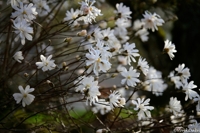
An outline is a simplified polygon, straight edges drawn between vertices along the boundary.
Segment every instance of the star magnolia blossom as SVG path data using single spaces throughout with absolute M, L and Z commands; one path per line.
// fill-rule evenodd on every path
M 117 91 L 113 91 L 109 96 L 109 101 L 111 109 L 114 109 L 116 107 L 124 107 L 125 103 L 126 103 L 125 98 L 122 98 L 120 93 Z
M 149 70 L 149 66 L 146 60 L 147 59 L 142 59 L 142 57 L 140 57 L 138 61 L 137 68 L 142 71 L 144 75 L 148 75 L 147 74 Z
M 130 10 L 130 8 L 123 5 L 123 3 L 119 3 L 121 4 L 116 4 L 116 9 L 118 9 L 114 12 L 119 16 L 117 17 L 125 19 L 131 18 L 130 14 L 132 13 Z
M 25 4 L 21 2 L 19 2 L 19 8 L 18 6 L 14 6 L 12 7 L 16 10 L 14 11 L 16 12 L 12 13 L 11 18 L 15 18 L 19 20 L 23 20 L 24 19 L 29 22 L 35 19 L 36 19 L 36 15 L 38 14 L 36 11 L 36 7 L 33 6 L 33 3 L 23 5 Z
M 80 20 L 82 20 L 86 23 L 92 23 L 92 20 L 96 21 L 95 20 L 95 18 L 100 15 L 102 15 L 101 12 L 101 10 L 92 5 L 96 2 L 94 1 L 90 2 L 90 0 L 86 0 L 84 1 L 83 1 L 79 4 L 81 4 L 80 12 L 81 10 L 83 15 L 84 16 L 80 17 Z
M 166 39 L 165 44 L 163 51 L 168 54 L 171 60 L 174 58 L 174 54 L 172 54 L 177 52 L 175 49 L 175 45 L 170 42 L 172 41 L 167 40 Z
M 26 105 L 30 105 L 33 101 L 35 97 L 34 95 L 28 93 L 35 91 L 34 90 L 34 88 L 30 88 L 30 87 L 28 84 L 25 89 L 25 91 L 22 86 L 19 86 L 18 88 L 20 91 L 20 93 L 14 93 L 13 96 L 16 101 L 17 104 L 21 102 L 22 100 L 22 106 L 25 107 Z
M 36 62 L 36 64 L 38 67 L 39 70 L 41 67 L 44 72 L 46 72 L 44 71 L 55 69 L 56 66 L 54 62 L 56 60 L 51 60 L 52 56 L 53 55 L 49 55 L 47 58 L 42 55 L 40 55 L 40 58 L 42 62 Z
M 27 39 L 31 41 L 32 39 L 31 33 L 32 35 L 33 33 L 33 28 L 29 26 L 31 25 L 24 20 L 23 20 L 19 22 L 14 21 L 13 25 L 14 24 L 13 28 L 16 30 L 14 31 L 18 36 L 19 37 L 20 37 L 22 45 L 26 44 L 25 43 L 25 39 Z
M 177 116 L 178 116 L 179 113 L 181 113 L 182 105 L 181 107 L 180 101 L 178 101 L 176 97 L 174 98 L 175 97 L 171 97 L 170 100 L 169 105 L 171 113 L 172 111 L 174 115 Z
M 78 82 L 78 86 L 76 87 L 76 91 L 79 92 L 83 93 L 85 95 L 87 100 L 86 101 L 87 106 L 89 104 L 91 107 L 92 103 L 98 102 L 98 96 L 102 95 L 101 94 L 99 91 L 98 81 L 94 81 L 94 77 L 90 76 L 91 77 L 87 77 L 83 76 L 84 77 L 80 77 L 78 80 L 80 81 L 76 81 L 73 83 L 77 84 Z
M 35 3 L 36 9 L 37 11 L 39 16 L 43 16 L 47 15 L 50 11 L 50 9 L 48 5 L 46 0 L 33 0 L 34 5 Z
M 90 73 L 93 69 L 93 72 L 96 73 L 94 74 L 98 76 L 99 72 L 101 71 L 105 72 L 111 68 L 111 63 L 107 60 L 109 59 L 103 58 L 102 59 L 101 52 L 100 50 L 95 50 L 95 49 L 91 47 L 89 50 L 89 53 L 86 54 L 86 58 L 89 60 L 86 60 L 86 66 L 90 66 L 89 67 L 87 71 L 87 73 Z
M 186 80 L 183 87 L 183 91 L 184 90 L 186 94 L 185 101 L 189 100 L 188 99 L 188 98 L 192 100 L 194 98 L 199 98 L 199 96 L 197 92 L 191 89 L 197 88 L 197 86 L 193 84 L 195 82 L 191 81 L 188 83 Z
M 162 78 L 162 73 L 159 71 L 158 71 L 152 67 L 150 67 L 145 79 L 146 79 L 143 84 L 144 85 L 146 90 L 150 91 L 157 96 L 158 96 L 162 95 L 166 88 L 167 88 L 167 84 L 165 84 Z
M 169 76 L 168 76 L 173 83 L 174 83 L 176 88 L 179 89 L 183 86 L 183 84 L 180 79 L 180 77 L 174 74 L 174 71 L 170 72 Z
M 66 12 L 66 18 L 65 16 L 64 21 L 69 21 L 71 25 L 71 22 L 73 26 L 79 25 L 78 24 L 78 20 L 77 22 L 78 18 L 77 20 L 79 13 L 80 15 L 80 10 L 76 9 L 75 11 L 72 7 L 71 10 Z
M 123 55 L 124 59 L 125 57 L 128 63 L 129 66 L 131 62 L 131 61 L 136 62 L 135 58 L 133 58 L 141 55 L 138 54 L 139 50 L 137 49 L 135 49 L 135 43 L 129 44 L 127 41 L 127 43 L 123 45 L 123 49 L 120 50 L 120 51 Z
M 127 83 L 127 85 L 133 87 L 137 85 L 135 84 L 140 82 L 140 80 L 138 78 L 140 74 L 141 73 L 137 73 L 135 69 L 132 68 L 134 67 L 130 67 L 128 72 L 126 68 L 121 69 L 123 70 L 121 73 L 122 76 L 126 78 L 121 80 L 121 84 L 125 84 L 126 81 Z
M 13 56 L 13 57 L 17 62 L 21 63 L 21 60 L 25 59 L 24 58 L 22 55 L 22 51 L 20 51 L 16 52 Z
M 146 10 L 144 15 L 143 13 L 144 19 L 142 19 L 142 21 L 144 24 L 144 28 L 149 29 L 151 29 L 153 33 L 155 30 L 158 30 L 157 26 L 162 26 L 162 25 L 164 22 L 164 20 L 160 18 L 161 17 L 157 14 L 156 13 L 152 14 L 149 12 L 147 11 Z
M 182 82 L 185 82 L 185 80 L 189 79 L 190 75 L 189 69 L 188 68 L 184 68 L 185 66 L 185 64 L 183 64 L 179 65 L 176 69 L 175 67 L 175 72 L 176 70 L 178 74 L 177 74 L 180 78 Z
M 149 110 L 153 110 L 155 108 L 152 106 L 148 106 L 149 104 L 150 99 L 149 98 L 145 100 L 143 99 L 145 98 L 140 99 L 142 98 L 137 98 L 137 100 L 132 100 L 132 103 L 137 106 L 133 109 L 137 111 L 139 110 L 138 115 L 137 113 L 138 119 L 139 120 L 147 118 L 151 118 L 151 114 Z
M 108 104 L 110 103 L 106 102 L 105 101 L 106 100 L 104 99 L 99 99 L 97 104 L 96 102 L 92 108 L 92 112 L 96 114 L 97 113 L 99 112 L 101 115 L 105 115 L 106 114 L 112 110 L 110 106 Z M 104 101 L 99 101 L 101 100 L 104 100 Z

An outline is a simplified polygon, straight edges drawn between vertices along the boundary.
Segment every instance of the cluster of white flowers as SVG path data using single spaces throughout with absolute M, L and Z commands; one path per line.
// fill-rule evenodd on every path
M 167 88 L 167 84 L 165 84 L 162 78 L 162 74 L 161 72 L 156 70 L 155 68 L 151 67 L 150 67 L 147 76 L 146 74 L 146 79 L 143 83 L 143 86 L 144 84 L 146 90 L 151 92 L 157 96 L 161 96 L 166 89 Z
M 95 21 L 96 17 L 102 15 L 101 12 L 101 10 L 92 5 L 97 1 L 86 0 L 79 3 L 81 5 L 80 9 L 73 10 L 75 9 L 71 8 L 71 10 L 66 12 L 66 18 L 65 16 L 64 21 L 69 21 L 71 25 L 72 22 L 74 26 L 79 25 L 79 22 L 82 21 L 86 24 L 90 23 L 91 25 L 92 21 Z
M 164 79 L 161 71 L 157 70 L 147 62 L 148 58 L 144 58 L 137 48 L 137 41 L 133 42 L 130 38 L 130 31 L 133 31 L 131 35 L 135 36 L 139 36 L 142 42 L 148 41 L 148 35 L 152 32 L 159 30 L 158 27 L 164 25 L 164 20 L 158 14 L 145 11 L 141 20 L 135 20 L 132 25 L 130 8 L 121 3 L 116 4 L 115 17 L 112 17 L 112 27 L 109 27 L 107 21 L 103 21 L 96 23 L 96 17 L 101 16 L 101 10 L 94 6 L 96 1 L 94 0 L 84 0 L 78 3 L 78 9 L 72 8 L 66 11 L 64 20 L 58 23 L 50 21 L 45 28 L 46 21 L 40 24 L 36 22 L 36 18 L 45 16 L 54 19 L 51 15 L 55 13 L 49 6 L 50 1 L 44 0 L 31 0 L 32 4 L 28 1 L 18 0 L 11 0 L 6 3 L 10 3 L 13 10 L 11 16 L 13 24 L 14 33 L 17 35 L 12 38 L 17 45 L 17 39 L 21 39 L 21 48 L 11 46 L 14 60 L 20 63 L 16 64 L 22 66 L 19 70 L 19 76 L 23 72 L 28 72 L 21 69 L 25 68 L 29 68 L 33 66 L 30 77 L 25 73 L 25 83 L 36 84 L 32 89 L 28 84 L 24 90 L 20 84 L 19 89 L 20 93 L 14 93 L 13 96 L 17 104 L 21 102 L 23 107 L 32 103 L 36 97 L 30 93 L 38 88 L 42 88 L 47 82 L 51 89 L 40 92 L 49 93 L 62 94 L 63 101 L 68 98 L 75 99 L 77 95 L 81 96 L 78 102 L 81 99 L 94 114 L 98 113 L 104 115 L 110 112 L 115 112 L 116 108 L 120 108 L 119 114 L 125 110 L 130 111 L 132 116 L 132 110 L 137 113 L 138 120 L 151 120 L 151 111 L 157 107 L 149 106 L 151 98 L 146 97 L 152 94 L 160 98 L 168 87 L 167 83 Z M 199 104 L 196 107 L 196 111 L 200 111 L 200 95 L 193 89 L 197 88 L 193 81 L 189 81 L 190 75 L 189 69 L 185 68 L 185 64 L 181 64 L 171 72 L 168 76 L 173 83 L 176 89 L 185 93 L 185 101 L 190 100 Z M 167 106 L 168 111 L 176 117 L 184 114 L 184 109 L 177 97 L 171 97 Z M 163 52 L 168 54 L 171 60 L 175 57 L 174 53 L 176 53 L 175 45 L 167 39 L 164 42 Z M 66 37 L 60 45 L 52 44 L 60 41 L 63 36 Z M 49 40 L 49 44 L 47 45 L 47 39 L 51 38 L 55 39 L 59 38 L 59 41 L 53 41 Z M 32 41 L 30 47 L 23 46 L 30 41 Z M 107 131 L 107 129 L 99 129 L 97 132 Z M 137 94 L 136 101 L 132 96 Z M 119 113 L 114 120 L 118 121 Z M 104 88 L 107 84 L 109 82 L 109 87 Z M 17 71 L 13 66 L 11 70 Z M 57 63 L 62 62 L 62 67 Z M 109 80 L 115 79 L 114 83 Z M 142 96 L 147 93 L 149 94 L 144 97 Z M 55 50 L 48 50 L 47 47 Z M 194 124 L 199 127 L 199 123 Z M 195 127 L 187 126 L 191 129 Z M 105 88 L 106 92 L 101 91 Z M 69 29 L 70 33 L 66 33 Z M 134 104 L 135 108 L 131 108 Z M 55 68 L 59 71 L 54 71 Z M 37 94 L 40 90 L 34 93 Z M 40 31 L 44 28 L 44 31 Z M 44 34 L 46 35 L 40 38 Z M 103 82 L 108 79 L 107 82 Z M 12 75 L 11 71 L 9 74 Z
M 135 36 L 139 36 L 142 41 L 144 42 L 148 41 L 148 36 L 149 34 L 148 29 L 151 29 L 153 33 L 156 30 L 158 30 L 157 26 L 162 26 L 164 22 L 164 21 L 158 14 L 154 13 L 152 14 L 151 12 L 147 11 L 146 10 L 144 15 L 143 13 L 143 16 L 144 18 L 140 20 L 135 20 L 133 24 L 133 30 L 136 31 Z
M 200 99 L 200 98 L 199 94 L 195 91 L 193 89 L 198 87 L 195 84 L 194 86 L 194 81 L 187 82 L 190 77 L 191 76 L 188 68 L 185 68 L 185 64 L 180 64 L 176 69 L 175 67 L 175 72 L 173 71 L 171 72 L 169 76 L 168 76 L 175 85 L 176 88 L 178 89 L 182 88 L 183 92 L 185 92 L 186 95 L 185 100 L 186 102 L 188 99 L 188 98 L 192 100 L 195 100 L 196 101 Z

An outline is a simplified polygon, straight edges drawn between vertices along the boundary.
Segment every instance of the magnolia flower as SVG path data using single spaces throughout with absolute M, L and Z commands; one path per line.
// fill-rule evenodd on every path
M 33 0 L 34 5 L 35 3 L 36 9 L 37 11 L 39 16 L 43 16 L 47 15 L 50 11 L 50 9 L 48 5 L 46 0 Z
M 12 7 L 16 10 L 14 11 L 16 12 L 12 13 L 11 18 L 15 18 L 19 20 L 24 20 L 24 19 L 29 22 L 35 19 L 36 19 L 36 15 L 38 14 L 36 11 L 36 7 L 33 6 L 33 3 L 23 5 L 25 4 L 21 2 L 19 2 L 19 8 L 18 6 L 14 6 Z
M 102 95 L 101 94 L 99 91 L 98 81 L 94 81 L 94 77 L 90 76 L 91 77 L 87 77 L 83 76 L 83 77 L 78 78 L 78 80 L 74 82 L 74 84 L 78 84 L 78 86 L 76 88 L 76 92 L 80 92 L 86 96 L 87 100 L 86 101 L 87 106 L 89 102 L 89 105 L 93 105 L 91 104 L 96 102 L 97 100 L 98 102 L 98 96 Z
M 30 34 L 34 33 L 33 32 L 33 28 L 29 26 L 31 25 L 24 20 L 23 20 L 19 22 L 14 21 L 14 23 L 13 21 L 14 27 L 12 27 L 16 30 L 14 32 L 21 38 L 21 42 L 23 46 L 25 43 L 25 38 L 31 41 L 32 40 L 32 36 Z
M 111 109 L 114 109 L 116 107 L 124 107 L 125 103 L 126 103 L 125 98 L 122 98 L 120 93 L 117 91 L 113 91 L 109 96 L 108 100 L 109 98 L 108 102 L 109 101 Z
M 144 24 L 144 28 L 149 29 L 151 29 L 153 33 L 155 30 L 158 30 L 157 26 L 162 26 L 162 25 L 164 22 L 164 20 L 160 18 L 161 17 L 157 14 L 156 13 L 152 14 L 149 12 L 147 11 L 146 10 L 144 15 L 143 13 L 144 19 L 142 19 L 142 21 Z
M 25 91 L 22 86 L 19 86 L 18 88 L 20 91 L 20 93 L 14 93 L 13 96 L 16 101 L 17 104 L 22 101 L 22 106 L 25 107 L 26 105 L 30 105 L 33 101 L 35 97 L 34 95 L 28 93 L 35 91 L 34 90 L 34 88 L 30 88 L 30 87 L 28 84 L 25 89 Z
M 17 62 L 21 63 L 21 60 L 25 59 L 24 58 L 22 55 L 22 51 L 20 51 L 16 52 L 13 56 L 13 57 Z
M 174 83 L 176 88 L 179 89 L 180 89 L 181 86 L 182 88 L 183 84 L 181 81 L 179 76 L 174 75 L 174 71 L 173 71 L 171 72 L 170 72 L 169 76 L 168 76 L 173 83 Z
M 138 61 L 137 68 L 138 69 L 142 71 L 144 75 L 148 75 L 147 74 L 149 70 L 149 66 L 146 60 L 147 59 L 142 59 L 141 55 Z
M 188 99 L 188 98 L 192 100 L 194 98 L 199 98 L 199 96 L 197 92 L 191 89 L 193 89 L 197 87 L 197 86 L 193 84 L 194 82 L 195 81 L 190 81 L 189 84 L 186 80 L 183 86 L 183 90 L 184 90 L 186 94 L 185 101 L 189 100 Z
M 174 115 L 177 116 L 178 116 L 179 112 L 180 114 L 181 112 L 182 107 L 180 101 L 178 101 L 176 97 L 174 98 L 175 97 L 171 97 L 170 100 L 169 105 L 171 113 L 172 111 Z
M 75 12 L 73 8 L 71 8 L 71 10 L 66 12 L 66 18 L 65 16 L 64 21 L 69 21 L 71 24 L 73 22 L 74 27 L 76 25 L 78 25 L 77 19 L 79 14 L 80 14 L 80 10 L 76 9 Z
M 119 16 L 117 17 L 125 19 L 131 18 L 130 14 L 132 13 L 130 10 L 130 8 L 123 5 L 123 3 L 119 3 L 121 4 L 116 4 L 116 9 L 118 9 L 114 12 Z
M 106 102 L 105 101 L 105 100 L 106 99 L 100 99 L 99 98 L 98 103 L 95 103 L 91 110 L 92 110 L 93 114 L 94 112 L 95 114 L 99 112 L 101 115 L 105 115 L 106 114 L 112 110 L 110 106 L 108 104 L 110 103 Z M 103 100 L 104 100 L 103 102 L 102 100 Z
M 140 82 L 140 80 L 138 78 L 140 74 L 141 73 L 137 73 L 135 69 L 132 68 L 134 67 L 130 67 L 128 72 L 126 68 L 122 69 L 123 71 L 121 73 L 122 76 L 126 78 L 121 80 L 121 84 L 125 84 L 126 81 L 127 83 L 127 85 L 133 87 L 137 85 L 135 84 Z
M 39 70 L 41 67 L 44 72 L 45 72 L 45 71 L 54 69 L 56 66 L 54 62 L 56 60 L 51 60 L 52 56 L 53 55 L 49 55 L 47 58 L 42 55 L 40 55 L 40 58 L 42 62 L 36 62 L 36 64 L 38 67 Z
M 96 74 L 94 75 L 98 75 L 100 71 L 101 71 L 105 72 L 111 68 L 111 64 L 108 60 L 108 59 L 102 57 L 101 52 L 100 50 L 95 50 L 95 49 L 91 47 L 89 50 L 89 53 L 86 54 L 86 58 L 89 60 L 86 60 L 86 66 L 90 66 L 89 67 L 87 71 L 87 73 L 90 73 L 93 69 L 93 72 Z
M 159 71 L 158 71 L 152 67 L 150 67 L 145 79 L 146 79 L 143 84 L 144 85 L 146 90 L 149 91 L 150 91 L 157 96 L 158 96 L 162 95 L 163 91 L 167 88 L 167 86 L 164 82 L 162 78 L 162 73 Z
M 137 100 L 132 100 L 132 103 L 137 106 L 133 109 L 137 111 L 139 110 L 138 114 L 137 115 L 139 120 L 143 119 L 144 118 L 151 118 L 151 114 L 149 110 L 153 110 L 155 108 L 152 106 L 148 106 L 149 104 L 150 99 L 149 98 L 145 100 L 143 99 L 145 98 L 140 99 L 142 98 L 137 98 Z
M 149 31 L 148 33 L 147 29 L 143 28 L 139 30 L 135 33 L 135 36 L 139 36 L 142 42 L 144 42 L 148 41 L 149 37 L 148 38 Z
M 124 59 L 125 57 L 128 63 L 129 66 L 131 62 L 131 61 L 136 62 L 135 58 L 133 58 L 141 55 L 138 54 L 139 50 L 137 49 L 135 49 L 135 43 L 129 44 L 127 41 L 127 43 L 123 45 L 123 49 L 120 50 L 120 51 L 123 55 Z
M 80 17 L 80 20 L 82 20 L 86 23 L 92 23 L 92 20 L 96 21 L 95 20 L 95 18 L 100 15 L 102 15 L 101 12 L 101 10 L 92 5 L 96 2 L 94 1 L 86 0 L 84 1 L 83 1 L 79 4 L 81 4 L 80 12 L 81 11 L 83 15 L 84 16 Z
M 98 39 L 96 45 L 97 49 L 100 50 L 102 58 L 107 59 L 111 58 L 112 56 L 111 52 L 109 52 L 110 48 L 106 46 L 103 45 L 105 44 L 101 43 L 103 42 Z
M 115 35 L 114 34 L 114 30 L 111 30 L 110 28 L 106 28 L 108 29 L 105 29 L 101 31 L 101 35 L 102 35 L 100 39 L 104 44 L 105 46 L 109 46 L 111 48 L 115 47 L 114 46 L 114 42 L 117 41 L 118 41 Z
M 166 39 L 165 44 L 163 51 L 168 54 L 171 60 L 174 58 L 174 54 L 172 54 L 177 52 L 175 49 L 175 45 L 170 42 L 172 41 L 167 40 Z
M 189 69 L 188 68 L 184 68 L 185 66 L 185 64 L 183 64 L 179 65 L 176 69 L 175 67 L 175 72 L 176 70 L 178 74 L 177 74 L 180 78 L 182 82 L 185 82 L 185 80 L 189 79 L 190 75 Z

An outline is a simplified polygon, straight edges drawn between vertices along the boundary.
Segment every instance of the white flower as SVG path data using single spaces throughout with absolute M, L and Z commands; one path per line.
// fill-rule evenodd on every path
M 193 84 L 194 82 L 195 81 L 190 81 L 188 85 L 188 83 L 189 82 L 185 81 L 183 86 L 183 90 L 184 90 L 186 94 L 185 101 L 189 100 L 188 99 L 188 98 L 192 100 L 194 98 L 199 98 L 199 96 L 197 92 L 192 90 L 193 89 L 197 87 L 197 86 Z
M 17 62 L 21 63 L 21 60 L 25 59 L 24 58 L 22 55 L 22 51 L 20 51 L 16 52 L 13 56 L 13 57 Z
M 106 46 L 104 46 L 104 45 L 98 38 L 96 46 L 98 50 L 100 50 L 102 58 L 107 59 L 111 58 L 112 56 L 111 52 L 107 51 L 111 49 L 110 48 Z
M 97 104 L 96 102 L 92 108 L 92 112 L 96 114 L 97 113 L 99 112 L 101 115 L 104 115 L 108 113 L 112 110 L 111 107 L 110 107 L 108 102 L 105 102 L 105 99 L 99 99 Z
M 137 68 L 137 69 L 141 70 L 145 76 L 146 76 L 149 70 L 149 66 L 146 60 L 147 59 L 142 59 L 141 55 L 138 61 Z
M 181 89 L 179 88 L 183 86 L 183 83 L 181 81 L 179 76 L 175 76 L 174 73 L 174 71 L 173 71 L 171 72 L 170 72 L 169 76 L 168 76 L 175 85 L 176 88 L 179 89 Z
M 56 60 L 51 60 L 52 56 L 53 55 L 49 55 L 47 58 L 42 55 L 40 55 L 40 58 L 42 62 L 36 62 L 36 64 L 38 67 L 39 70 L 41 67 L 44 72 L 45 72 L 45 71 L 54 69 L 56 66 L 54 62 Z
M 87 71 L 87 73 L 90 73 L 93 69 L 93 73 L 94 71 L 95 75 L 98 75 L 100 71 L 101 71 L 105 72 L 111 68 L 111 63 L 107 60 L 109 59 L 104 58 L 106 59 L 102 58 L 101 53 L 101 51 L 99 50 L 95 50 L 95 49 L 91 47 L 89 50 L 89 53 L 86 54 L 86 58 L 89 60 L 86 60 L 86 66 L 90 66 L 89 67 Z
M 29 26 L 31 25 L 24 20 L 23 20 L 19 22 L 15 22 L 14 20 L 14 27 L 13 28 L 17 30 L 13 31 L 21 38 L 21 42 L 23 46 L 25 43 L 25 38 L 31 41 L 32 40 L 32 36 L 30 34 L 34 33 L 33 32 L 33 28 Z
M 120 51 L 123 55 L 124 59 L 125 57 L 128 63 L 129 66 L 131 62 L 131 61 L 136 62 L 135 58 L 133 58 L 141 55 L 138 54 L 139 50 L 138 49 L 134 49 L 135 47 L 135 43 L 129 44 L 127 41 L 127 43 L 123 45 L 123 49 L 120 50 Z
M 163 51 L 168 54 L 171 60 L 174 58 L 174 54 L 172 54 L 178 52 L 175 50 L 175 46 L 174 43 L 173 45 L 171 41 L 167 40 L 166 39 L 165 44 Z
M 118 38 L 121 43 L 123 43 L 127 42 L 127 41 L 129 38 L 128 34 L 127 36 L 128 32 L 126 28 L 119 27 L 115 27 L 114 30 L 114 35 Z
M 80 19 L 81 20 L 82 20 L 86 23 L 92 23 L 92 20 L 96 21 L 95 20 L 95 18 L 100 15 L 102 15 L 101 12 L 101 10 L 96 8 L 96 7 L 92 5 L 96 2 L 95 1 L 85 0 L 85 2 L 83 1 L 79 4 L 81 4 L 80 12 L 81 11 L 83 15 Z
M 34 95 L 28 93 L 35 91 L 34 90 L 34 88 L 30 88 L 30 87 L 28 84 L 25 89 L 25 91 L 22 86 L 18 86 L 18 88 L 20 91 L 20 93 L 14 93 L 13 96 L 16 101 L 17 104 L 21 102 L 22 100 L 22 106 L 25 107 L 26 105 L 30 105 L 33 101 L 35 97 Z
M 149 32 L 147 31 L 148 30 L 144 28 L 139 30 L 135 33 L 135 36 L 139 36 L 142 42 L 144 42 L 148 41 L 149 37 L 148 36 Z
M 87 98 L 86 102 L 87 106 L 89 102 L 89 105 L 92 105 L 92 103 L 98 102 L 98 96 L 102 95 L 101 94 L 99 91 L 98 81 L 94 81 L 94 77 L 90 76 L 91 77 L 87 77 L 83 76 L 84 77 L 80 77 L 78 80 L 80 81 L 76 81 L 74 82 L 75 84 L 78 83 L 78 87 L 76 87 L 76 91 L 79 92 L 83 93 L 86 97 Z
M 143 13 L 144 19 L 142 19 L 142 21 L 144 24 L 144 28 L 149 29 L 151 29 L 153 33 L 155 30 L 158 30 L 157 26 L 162 26 L 162 25 L 164 22 L 164 20 L 160 18 L 161 17 L 157 14 L 156 13 L 152 14 L 149 12 L 147 11 L 146 10 L 144 15 Z
M 180 114 L 181 112 L 182 107 L 180 101 L 178 101 L 176 97 L 174 98 L 175 97 L 171 97 L 170 100 L 169 105 L 171 113 L 172 111 L 174 115 L 177 116 L 178 116 L 179 112 Z
M 23 5 L 25 4 L 21 2 L 19 4 L 19 8 L 18 6 L 14 6 L 12 7 L 16 10 L 14 11 L 16 12 L 12 13 L 11 18 L 15 18 L 19 20 L 23 20 L 24 19 L 28 21 L 29 22 L 35 19 L 36 19 L 36 15 L 38 14 L 36 11 L 36 7 L 33 6 L 33 3 Z
M 66 12 L 66 18 L 65 16 L 64 21 L 69 21 L 71 24 L 73 22 L 74 27 L 76 25 L 78 25 L 77 19 L 79 14 L 80 14 L 80 10 L 76 9 L 75 12 L 73 8 L 71 8 L 71 10 Z
M 118 18 L 115 22 L 116 26 L 123 29 L 125 28 L 125 29 L 131 26 L 131 21 L 123 18 Z
M 144 118 L 151 118 L 151 114 L 149 110 L 153 110 L 155 108 L 152 106 L 148 106 L 149 104 L 150 99 L 149 98 L 144 101 L 144 98 L 140 99 L 142 98 L 137 98 L 137 100 L 132 100 L 132 103 L 137 106 L 133 109 L 137 111 L 139 110 L 138 114 L 137 115 L 139 120 L 143 119 Z
M 126 81 L 127 83 L 127 85 L 133 87 L 137 85 L 135 84 L 140 82 L 140 80 L 138 78 L 140 74 L 141 73 L 137 73 L 135 69 L 132 68 L 134 67 L 130 67 L 128 72 L 126 68 L 122 69 L 123 71 L 121 73 L 122 76 L 126 78 L 121 80 L 121 84 L 125 84 Z
M 180 76 L 182 82 L 183 82 L 188 79 L 189 79 L 190 75 L 189 69 L 188 68 L 184 68 L 185 66 L 185 64 L 183 64 L 179 65 L 176 69 L 175 67 L 175 71 L 177 71 L 179 77 Z
M 165 85 L 163 80 L 162 77 L 162 73 L 159 71 L 158 71 L 152 67 L 150 67 L 147 76 L 146 74 L 145 82 L 142 84 L 144 85 L 146 90 L 149 91 L 150 91 L 157 96 L 163 95 L 162 94 L 163 92 L 167 87 L 166 83 Z
M 50 9 L 48 5 L 46 0 L 33 0 L 34 5 L 35 3 L 36 9 L 37 11 L 39 16 L 43 16 L 47 15 L 50 11 Z
M 124 107 L 124 106 L 126 103 L 125 98 L 122 98 L 120 93 L 118 92 L 120 91 L 114 91 L 109 95 L 109 99 L 108 97 L 109 101 L 108 99 L 111 108 L 112 110 L 116 107 Z
M 133 26 L 133 30 L 137 31 L 141 29 L 142 29 L 142 28 L 144 24 L 144 22 L 142 22 L 142 21 L 137 19 L 137 20 L 134 21 Z
M 101 31 L 102 36 L 101 37 L 103 38 L 99 39 L 104 43 L 105 46 L 109 46 L 111 48 L 115 47 L 114 46 L 114 42 L 118 41 L 115 35 L 114 34 L 114 30 L 112 30 L 109 28 L 106 29 Z
M 130 8 L 123 5 L 123 3 L 118 4 L 117 2 L 116 7 L 117 10 L 114 12 L 119 16 L 117 17 L 126 19 L 131 18 L 130 14 L 132 13 L 130 10 Z
M 101 29 L 98 27 L 96 27 L 92 33 L 91 33 L 89 41 L 92 42 L 97 42 L 98 40 L 102 40 L 103 36 L 101 32 Z

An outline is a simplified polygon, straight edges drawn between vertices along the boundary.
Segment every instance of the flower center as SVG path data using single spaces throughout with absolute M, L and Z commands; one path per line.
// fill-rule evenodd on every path
M 23 97 L 26 98 L 27 96 L 27 94 L 24 94 Z
M 99 58 L 96 60 L 99 64 L 101 62 L 101 58 Z
M 127 79 L 131 79 L 131 76 L 127 76 Z

